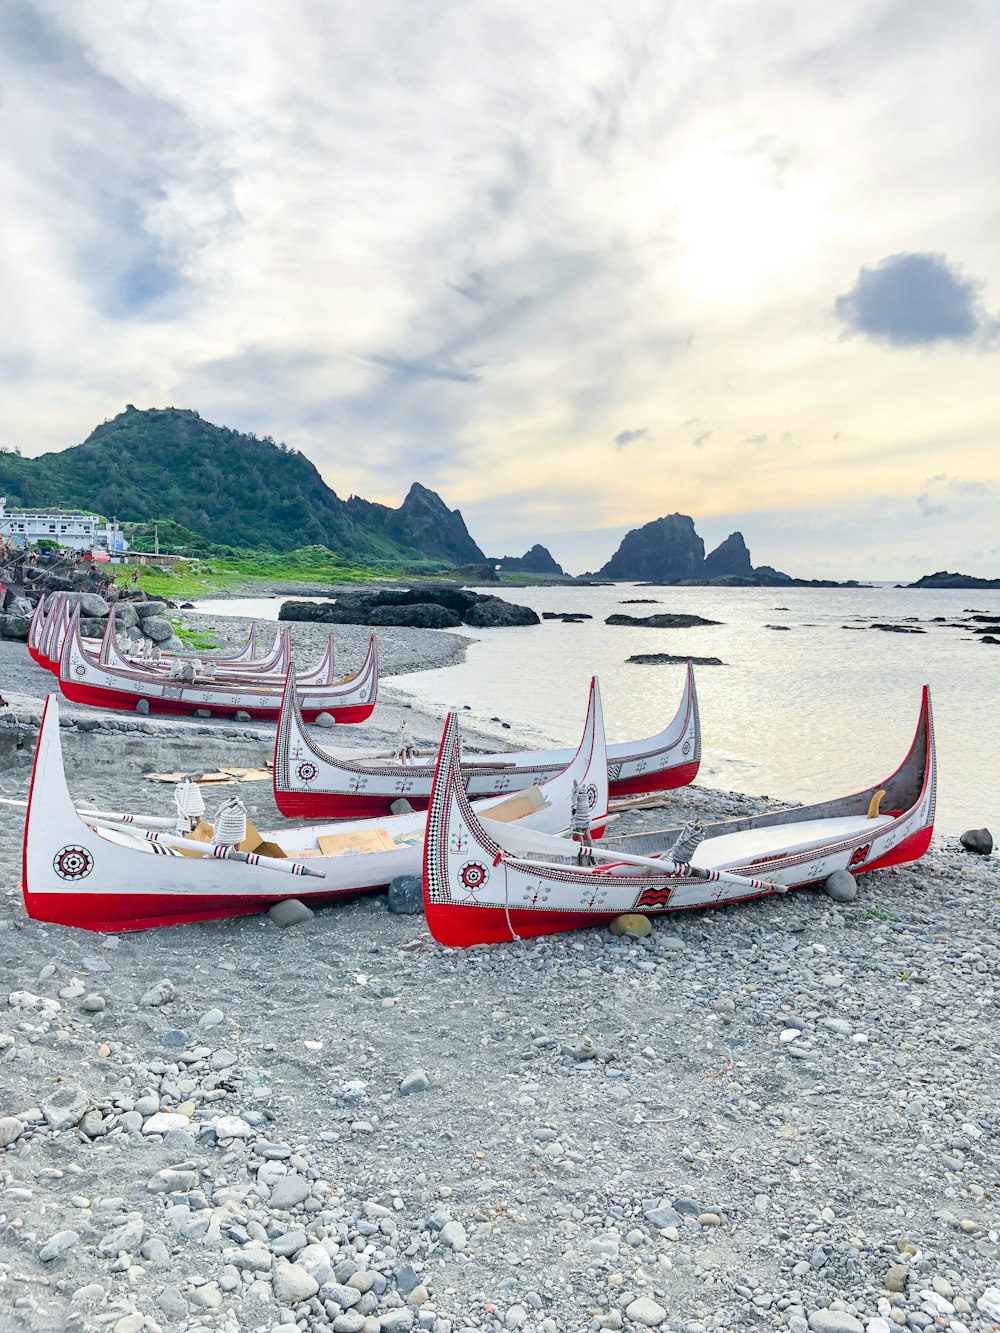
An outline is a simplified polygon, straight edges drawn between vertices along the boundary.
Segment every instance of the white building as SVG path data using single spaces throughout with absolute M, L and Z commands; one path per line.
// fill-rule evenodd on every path
M 72 512 L 47 512 L 25 509 L 6 509 L 6 497 L 0 497 L 0 536 L 12 540 L 17 545 L 31 544 L 43 539 L 69 549 L 90 551 L 100 547 L 114 553 L 127 551 L 127 543 L 116 519 L 106 523 L 95 515 Z

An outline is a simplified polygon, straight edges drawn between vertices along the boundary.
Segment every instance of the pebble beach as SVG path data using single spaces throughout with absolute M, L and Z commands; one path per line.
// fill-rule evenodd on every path
M 396 915 L 376 893 L 281 926 L 268 916 L 106 937 L 30 921 L 18 892 L 21 814 L 0 807 L 0 1333 L 289 1330 L 567 1333 L 787 1329 L 791 1333 L 893 1333 L 897 1329 L 992 1333 L 1000 1326 L 1000 956 L 997 939 L 1000 859 L 969 854 L 942 835 L 920 863 L 859 878 L 857 897 L 843 904 L 812 888 L 723 910 L 655 918 L 646 938 L 617 937 L 603 927 L 519 944 L 452 951 L 434 944 L 420 915 Z M 161 813 L 171 793 L 144 774 L 204 762 L 253 765 L 270 754 L 274 727 L 113 714 L 66 706 L 63 735 L 72 792 L 108 806 Z M 18 643 L 0 642 L 2 788 L 8 797 L 26 794 L 37 717 L 51 680 Z M 695 786 L 670 795 L 670 809 L 623 815 L 619 831 L 763 810 L 767 799 Z M 462 638 L 434 631 L 379 629 L 385 675 L 446 665 L 466 651 Z M 388 681 L 357 744 L 382 744 L 407 716 L 417 741 L 437 742 L 441 719 L 422 713 Z M 239 788 L 259 828 L 281 824 L 266 782 Z M 360 661 L 368 629 L 337 627 L 338 659 L 348 671 Z M 302 661 L 320 651 L 324 626 L 293 626 Z M 224 629 L 236 641 L 246 627 L 235 617 Z

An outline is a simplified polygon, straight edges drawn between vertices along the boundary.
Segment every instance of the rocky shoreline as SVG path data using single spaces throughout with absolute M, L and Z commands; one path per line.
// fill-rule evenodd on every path
M 0 1333 L 60 1329 L 83 1333 L 171 1330 L 479 1333 L 750 1329 L 821 1333 L 895 1333 L 896 1329 L 991 1333 L 1000 1321 L 1000 1252 L 997 1229 L 1000 959 L 995 933 L 1000 864 L 940 837 L 920 864 L 861 878 L 856 900 L 840 905 L 812 889 L 715 912 L 656 919 L 651 936 L 634 942 L 597 929 L 516 945 L 448 952 L 431 942 L 421 917 L 393 915 L 377 893 L 283 930 L 265 916 L 107 938 L 36 923 L 25 917 L 19 894 L 20 815 L 0 811 Z M 170 795 L 142 775 L 199 753 L 237 764 L 266 754 L 273 729 L 105 717 L 112 734 L 79 727 L 95 710 L 68 709 L 67 750 L 74 793 L 154 812 Z M 464 653 L 464 639 L 439 631 L 377 630 L 387 671 L 442 665 Z M 698 814 L 706 820 L 765 808 L 767 801 L 695 787 L 672 795 L 671 810 L 627 814 L 622 829 Z M 36 714 L 49 679 L 16 643 L 0 644 L 3 693 Z M 25 718 L 0 732 L 6 794 L 25 791 L 32 743 Z M 375 738 L 392 735 L 404 713 L 429 740 L 438 726 L 389 685 L 375 715 Z M 267 783 L 240 787 L 260 826 L 280 824 Z M 348 625 L 336 631 L 345 670 L 358 659 L 369 630 Z M 326 638 L 323 625 L 292 627 L 306 657 Z M 226 618 L 225 632 L 236 641 L 246 624 Z

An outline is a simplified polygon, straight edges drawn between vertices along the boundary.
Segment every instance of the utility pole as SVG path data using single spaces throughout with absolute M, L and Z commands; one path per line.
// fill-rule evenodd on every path
M 154 554 L 159 555 L 158 534 L 158 525 L 154 525 Z

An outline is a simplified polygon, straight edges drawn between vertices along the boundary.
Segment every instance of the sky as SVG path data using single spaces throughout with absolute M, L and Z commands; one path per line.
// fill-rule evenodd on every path
M 995 75 L 1000 9 L 994 0 L 841 0 L 825 7 L 794 0 L 369 0 L 362 6 L 323 0 L 5 0 L 0 7 L 0 444 L 31 455 L 72 445 L 126 405 L 195 407 L 207 420 L 283 440 L 311 457 L 334 490 L 398 505 L 413 479 L 441 492 L 489 555 L 518 554 L 540 541 L 572 572 L 598 568 L 628 529 L 675 510 L 693 516 L 708 548 L 739 528 L 755 559 L 803 577 L 903 578 L 943 568 L 1000 576 L 1000 82 Z

